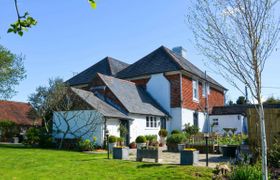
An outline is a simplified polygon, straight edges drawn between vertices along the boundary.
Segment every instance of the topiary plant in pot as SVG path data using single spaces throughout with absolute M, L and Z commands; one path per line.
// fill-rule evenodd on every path
M 113 150 L 113 146 L 114 148 L 117 144 L 117 137 L 115 136 L 109 136 L 108 140 L 109 142 L 108 146 L 109 144 L 109 152 L 112 152 Z
M 178 146 L 178 144 L 181 144 L 185 142 L 186 138 L 186 136 L 182 133 L 178 133 L 180 134 L 173 134 L 167 137 L 167 143 L 168 151 L 174 152 L 178 152 L 179 151 Z M 183 148 L 184 149 L 182 145 L 182 148 L 179 148 L 181 149 Z
M 161 146 L 165 146 L 166 143 L 165 140 L 168 134 L 168 131 L 165 129 L 161 129 L 158 134 L 160 137 L 160 142 Z
M 145 136 L 138 136 L 135 141 L 136 141 L 137 147 L 137 149 L 140 149 L 144 146 L 146 146 L 146 141 L 147 141 Z

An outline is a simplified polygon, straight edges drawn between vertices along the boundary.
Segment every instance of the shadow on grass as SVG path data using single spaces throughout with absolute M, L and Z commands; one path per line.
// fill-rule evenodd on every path
M 137 168 L 145 168 L 158 167 L 163 165 L 161 164 L 141 164 L 143 165 L 138 165 Z

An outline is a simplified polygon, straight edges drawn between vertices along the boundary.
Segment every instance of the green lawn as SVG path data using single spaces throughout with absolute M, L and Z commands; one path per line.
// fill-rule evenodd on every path
M 89 154 L 74 152 L 50 150 L 8 147 L 2 145 L 0 148 L 0 179 L 69 179 L 200 179 L 211 179 L 212 175 L 212 170 L 207 168 L 187 166 L 167 165 L 163 165 L 151 163 L 145 163 L 107 159 L 105 154 Z

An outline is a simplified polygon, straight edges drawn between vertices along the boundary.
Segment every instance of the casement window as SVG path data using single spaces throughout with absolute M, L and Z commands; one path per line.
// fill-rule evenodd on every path
M 212 125 L 213 126 L 218 126 L 219 124 L 218 119 L 213 119 L 212 122 L 213 120 Z
M 160 122 L 158 122 L 157 117 L 151 116 L 147 116 L 146 119 L 146 127 L 151 128 L 156 128 L 160 126 Z
M 195 101 L 199 101 L 199 85 L 198 80 L 193 80 L 193 100 Z

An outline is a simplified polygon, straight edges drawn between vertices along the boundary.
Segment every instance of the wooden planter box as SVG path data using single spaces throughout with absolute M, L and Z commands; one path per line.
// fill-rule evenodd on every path
M 192 165 L 198 163 L 198 157 L 199 151 L 192 151 L 188 150 L 184 150 L 180 152 L 180 164 L 183 165 Z
M 163 152 L 159 149 L 161 148 L 156 148 L 158 149 L 137 149 L 137 154 L 136 161 L 140 161 L 140 163 L 143 159 L 144 158 L 148 158 L 155 159 L 155 162 L 158 162 L 161 156 L 161 152 Z
M 113 159 L 117 159 L 128 160 L 129 158 L 129 149 L 128 147 L 124 147 L 120 148 L 121 147 L 114 147 L 113 150 Z
M 221 152 L 222 150 L 223 157 L 234 157 L 232 158 L 236 157 L 236 151 L 238 147 L 237 145 L 221 145 L 223 146 L 219 146 L 221 147 Z

